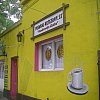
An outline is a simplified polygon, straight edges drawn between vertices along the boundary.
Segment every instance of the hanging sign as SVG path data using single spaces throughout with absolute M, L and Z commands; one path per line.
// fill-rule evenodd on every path
M 65 16 L 65 12 L 64 12 L 66 7 L 70 6 L 68 5 L 69 4 L 65 5 L 62 7 L 58 9 L 52 13 L 50 14 L 38 21 L 33 24 L 34 36 L 35 37 L 36 37 L 43 34 L 55 29 L 62 27 L 66 25 Z

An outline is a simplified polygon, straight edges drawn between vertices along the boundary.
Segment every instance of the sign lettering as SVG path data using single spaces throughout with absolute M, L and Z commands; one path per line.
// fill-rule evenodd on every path
M 62 25 L 63 25 L 64 21 L 63 23 L 63 17 L 64 17 L 62 8 L 61 10 L 55 13 L 41 21 L 38 22 L 34 24 L 34 36 L 37 36 L 46 32 Z

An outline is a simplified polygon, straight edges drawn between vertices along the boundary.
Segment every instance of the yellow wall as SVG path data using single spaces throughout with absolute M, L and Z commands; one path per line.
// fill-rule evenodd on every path
M 100 0 L 97 0 L 97 9 L 98 21 L 98 26 L 99 38 L 99 42 L 100 40 Z M 99 50 L 100 48 L 100 41 L 99 43 Z
M 17 56 L 19 57 L 18 62 L 18 92 L 26 95 L 38 98 L 41 98 L 42 100 L 46 100 L 47 97 L 51 100 L 90 100 L 88 99 L 95 100 L 99 100 L 98 87 L 98 74 L 97 59 L 98 41 L 98 27 L 96 11 L 97 11 L 97 5 L 96 0 L 53 0 L 55 1 L 47 0 L 38 0 L 38 2 L 34 4 L 31 8 L 24 12 L 23 15 L 22 24 L 12 31 L 5 35 L 1 40 L 5 40 L 5 44 L 9 47 L 6 48 L 7 55 L 7 62 L 9 69 L 9 85 L 8 89 L 10 89 L 10 75 L 11 57 Z M 59 34 L 63 34 L 64 44 L 64 71 L 54 72 L 34 72 L 34 44 L 39 41 L 42 40 L 49 38 L 49 37 L 58 35 Z M 50 33 L 46 34 L 35 39 L 34 41 L 30 40 L 32 36 L 32 29 L 33 28 L 29 28 L 33 22 L 38 20 L 49 14 L 57 9 L 62 6 L 62 2 L 71 5 L 66 10 L 66 20 L 70 22 L 70 24 L 64 31 L 62 28 L 54 31 Z M 76 95 L 71 93 L 67 90 L 66 85 L 68 84 L 67 75 L 73 68 L 78 67 L 80 67 L 83 66 L 84 74 L 84 83 L 88 84 L 89 89 L 87 94 L 83 95 Z M 17 32 L 24 30 L 25 30 L 24 37 L 24 46 L 19 46 L 18 48 L 18 44 L 16 38 Z M 28 5 L 32 4 L 33 0 L 31 0 L 31 1 Z M 33 10 L 36 9 L 40 11 Z M 45 14 L 41 13 L 44 12 Z M 27 28 L 30 29 L 26 30 Z M 23 8 L 26 9 L 26 7 Z M 38 12 L 41 11 L 43 12 Z

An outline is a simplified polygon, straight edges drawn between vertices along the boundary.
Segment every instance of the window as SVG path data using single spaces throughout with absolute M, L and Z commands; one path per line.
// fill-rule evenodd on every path
M 35 70 L 44 71 L 59 71 L 64 70 L 63 63 L 64 65 L 64 57 L 63 44 L 63 40 L 62 35 L 60 35 L 55 37 L 39 42 L 40 43 L 36 43 L 35 48 Z
M 3 79 L 4 78 L 3 74 L 4 76 L 4 69 L 3 65 L 0 64 L 0 79 Z

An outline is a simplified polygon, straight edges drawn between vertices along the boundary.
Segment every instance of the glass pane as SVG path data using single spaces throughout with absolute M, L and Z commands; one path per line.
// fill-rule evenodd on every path
M 4 77 L 4 66 L 2 66 L 2 80 Z
M 1 64 L 0 66 L 0 78 L 3 79 L 4 75 L 3 77 L 4 73 L 4 68 Z
M 64 57 L 63 59 L 64 54 L 63 47 L 63 41 L 62 40 L 55 43 L 55 50 L 56 54 L 55 57 L 56 55 L 55 59 L 56 57 L 55 62 L 55 67 L 58 68 L 63 68 L 63 63 Z
M 52 43 L 48 43 L 50 44 L 46 44 L 42 46 L 42 69 L 51 69 L 52 67 Z

